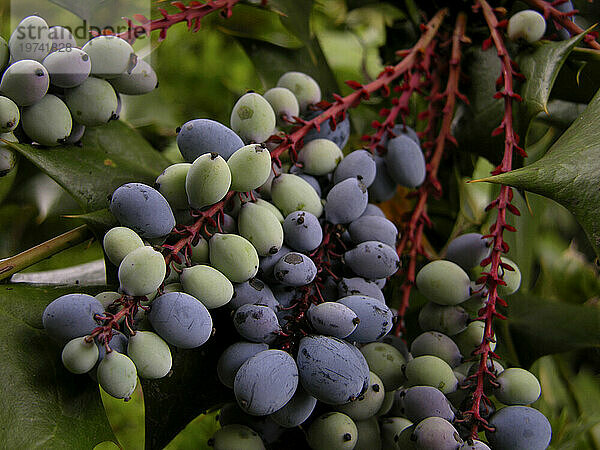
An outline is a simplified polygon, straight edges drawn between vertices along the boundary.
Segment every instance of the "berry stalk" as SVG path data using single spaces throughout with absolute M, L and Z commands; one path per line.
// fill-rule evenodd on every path
M 162 18 L 151 20 L 142 15 L 137 14 L 132 17 L 140 25 L 134 24 L 133 19 L 125 18 L 128 25 L 128 30 L 117 35 L 131 44 L 144 35 L 149 36 L 152 31 L 160 30 L 159 41 L 163 41 L 166 37 L 168 28 L 176 24 L 182 22 L 186 22 L 188 26 L 193 32 L 197 32 L 201 27 L 201 19 L 211 13 L 219 11 L 223 17 L 228 18 L 232 15 L 232 9 L 240 0 L 212 0 L 205 3 L 201 3 L 193 1 L 186 5 L 178 1 L 170 3 L 179 9 L 180 13 L 168 14 L 166 10 L 159 8 Z
M 395 137 L 393 130 L 398 114 L 402 118 L 402 122 L 405 123 L 404 119 L 409 112 L 410 98 L 414 92 L 422 93 L 424 88 L 429 84 L 431 78 L 429 71 L 431 60 L 434 55 L 436 41 L 433 39 L 427 47 L 423 58 L 416 61 L 414 67 L 408 70 L 403 83 L 393 89 L 395 92 L 402 93 L 397 97 L 392 99 L 392 109 L 382 108 L 378 114 L 386 118 L 383 122 L 375 121 L 371 125 L 377 130 L 373 135 L 367 136 L 363 136 L 362 140 L 369 142 L 368 149 L 374 154 L 376 150 L 381 154 L 386 150 L 380 144 L 381 139 L 386 135 L 391 138 Z
M 492 240 L 491 255 L 481 262 L 482 266 L 491 265 L 489 272 L 484 272 L 478 282 L 484 283 L 488 291 L 486 306 L 480 310 L 478 320 L 482 320 L 485 324 L 483 340 L 473 354 L 479 357 L 477 372 L 468 379 L 473 389 L 471 408 L 463 414 L 472 423 L 471 436 L 476 438 L 480 426 L 489 430 L 488 422 L 481 416 L 481 406 L 491 405 L 491 402 L 484 392 L 484 384 L 489 379 L 493 384 L 495 376 L 488 368 L 489 359 L 498 357 L 490 348 L 490 343 L 494 341 L 493 322 L 494 317 L 505 319 L 496 309 L 497 304 L 507 306 L 506 302 L 499 296 L 498 287 L 507 284 L 503 281 L 498 269 L 515 270 L 501 261 L 501 255 L 508 252 L 508 246 L 503 237 L 504 230 L 515 231 L 515 228 L 507 223 L 507 211 L 519 216 L 517 208 L 511 204 L 513 193 L 510 187 L 502 186 L 498 197 L 485 210 L 497 209 L 496 220 L 490 229 L 490 233 L 486 236 Z M 513 102 L 522 100 L 514 90 L 514 79 L 523 77 L 516 70 L 516 65 L 511 59 L 499 30 L 498 21 L 493 10 L 486 0 L 477 0 L 476 9 L 482 12 L 491 34 L 487 42 L 488 46 L 492 44 L 496 47 L 502 66 L 500 79 L 501 89 L 494 97 L 504 99 L 504 116 L 500 126 L 492 133 L 497 134 L 504 133 L 505 139 L 504 155 L 501 164 L 493 170 L 493 174 L 505 173 L 512 169 L 512 160 L 514 152 L 524 157 L 526 153 L 518 145 L 518 138 L 513 125 Z
M 427 202 L 430 195 L 441 196 L 441 185 L 437 177 L 440 164 L 444 151 L 450 143 L 456 147 L 456 141 L 451 132 L 451 127 L 457 99 L 468 102 L 467 98 L 459 92 L 461 52 L 461 44 L 470 40 L 465 36 L 466 22 L 466 14 L 460 13 L 457 18 L 452 39 L 452 49 L 449 64 L 449 75 L 445 90 L 439 93 L 439 79 L 434 78 L 428 113 L 429 125 L 435 120 L 434 113 L 437 104 L 445 99 L 442 111 L 442 121 L 440 129 L 434 142 L 434 151 L 429 155 L 426 180 L 419 188 L 416 194 L 417 200 L 409 221 L 405 224 L 400 242 L 397 247 L 397 252 L 400 257 L 408 248 L 409 261 L 408 267 L 404 269 L 405 279 L 401 287 L 402 293 L 401 303 L 398 309 L 398 322 L 395 329 L 396 335 L 400 335 L 404 329 L 404 317 L 409 305 L 410 293 L 415 283 L 417 259 L 419 255 L 425 255 L 422 239 L 425 226 L 431 227 L 431 223 L 427 213 Z M 426 130 L 426 134 L 433 130 L 433 125 Z
M 291 133 L 277 139 L 278 145 L 271 153 L 273 159 L 277 164 L 281 165 L 279 158 L 285 151 L 290 151 L 293 160 L 295 161 L 297 153 L 302 144 L 303 137 L 313 128 L 319 129 L 320 125 L 329 120 L 334 124 L 339 120 L 343 120 L 348 109 L 356 107 L 364 100 L 368 100 L 373 93 L 381 91 L 384 96 L 390 95 L 390 83 L 413 68 L 425 53 L 434 39 L 445 17 L 448 13 L 448 9 L 442 9 L 423 27 L 424 31 L 417 43 L 407 52 L 405 58 L 395 66 L 386 67 L 375 80 L 365 85 L 352 81 L 346 83 L 353 88 L 354 92 L 344 97 L 333 94 L 335 100 L 333 104 L 326 103 L 327 107 L 321 114 L 310 120 L 297 120 L 301 124 Z

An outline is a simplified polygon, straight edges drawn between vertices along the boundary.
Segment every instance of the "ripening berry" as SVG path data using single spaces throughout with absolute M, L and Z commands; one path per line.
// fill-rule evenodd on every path
M 525 10 L 517 13 L 509 19 L 507 30 L 508 37 L 512 40 L 524 39 L 526 42 L 532 43 L 541 39 L 545 32 L 546 28 L 546 23 L 544 17 L 539 13 L 533 10 Z

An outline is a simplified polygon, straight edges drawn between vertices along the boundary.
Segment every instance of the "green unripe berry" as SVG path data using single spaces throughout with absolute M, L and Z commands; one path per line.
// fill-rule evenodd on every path
M 380 378 L 374 373 L 370 371 L 370 378 L 369 385 L 365 393 L 353 401 L 336 407 L 335 409 L 345 414 L 355 421 L 360 420 L 365 420 L 375 415 L 379 410 L 384 401 L 385 393 L 383 384 Z
M 109 307 L 111 305 L 117 300 L 121 298 L 121 294 L 117 292 L 111 291 L 105 291 L 107 292 L 102 292 L 96 295 L 95 297 L 102 305 L 105 309 Z
M 236 424 L 231 424 L 222 427 L 214 433 L 208 444 L 216 450 L 264 450 L 265 448 L 264 444 L 259 435 L 253 430 L 247 426 Z
M 515 14 L 509 19 L 507 29 L 508 37 L 512 40 L 524 39 L 526 42 L 532 43 L 541 39 L 545 32 L 546 28 L 546 22 L 543 16 L 535 10 L 524 10 Z
M 405 374 L 408 381 L 411 386 L 431 386 L 435 387 L 445 394 L 453 392 L 457 389 L 457 380 L 450 366 L 443 360 L 435 356 L 426 355 L 416 357 L 407 363 L 405 367 Z
M 0 97 L 0 133 L 7 133 L 14 130 L 17 126 L 19 122 L 20 118 L 20 114 L 18 106 L 11 100 L 6 97 Z
M 284 126 L 288 124 L 284 119 L 289 121 L 293 121 L 293 117 L 299 117 L 299 106 L 298 101 L 293 92 L 286 88 L 282 87 L 276 87 L 270 89 L 264 93 L 263 97 L 270 103 L 275 113 L 277 120 L 277 125 Z
M 268 149 L 259 144 L 250 144 L 239 149 L 233 153 L 227 161 L 231 174 L 231 189 L 240 192 L 248 192 L 261 186 L 267 179 L 271 171 L 271 157 Z
M 40 100 L 34 104 L 23 109 L 21 121 L 23 129 L 29 138 L 38 143 L 45 146 L 56 146 L 63 142 L 70 134 L 72 129 L 72 118 L 68 107 L 61 99 L 51 94 L 47 94 Z
M 119 266 L 118 275 L 121 289 L 128 295 L 137 296 L 143 296 L 151 294 L 156 291 L 163 281 L 166 274 L 166 267 L 165 260 L 162 254 L 154 250 L 150 246 L 145 246 L 132 251 L 124 258 Z
M 482 342 L 485 328 L 485 323 L 482 321 L 474 321 L 469 324 L 465 330 L 455 336 L 454 339 L 460 350 L 463 356 L 468 357 L 477 349 Z M 491 351 L 494 351 L 497 342 L 490 342 L 489 346 Z
M 382 450 L 382 442 L 379 424 L 376 417 L 372 417 L 366 420 L 354 421 L 357 428 L 358 436 L 358 440 L 353 450 Z
M 447 336 L 441 333 L 433 331 L 428 331 L 420 335 L 412 342 L 410 351 L 414 357 L 426 355 L 436 356 L 443 360 L 452 367 L 458 366 L 462 360 L 462 356 L 458 347 L 454 341 Z
M 46 94 L 49 88 L 50 78 L 48 73 L 45 67 L 37 61 L 29 60 L 22 60 L 11 64 L 4 72 L 0 84 L 0 92 L 20 106 L 28 106 L 33 104 L 42 99 Z
M 227 277 L 217 270 L 207 265 L 197 265 L 183 269 L 180 279 L 185 292 L 196 298 L 204 304 L 208 309 L 212 309 L 220 307 L 226 304 L 231 300 L 234 291 L 233 286 Z
M 292 212 L 300 210 L 309 212 L 319 218 L 324 210 L 319 196 L 313 187 L 303 179 L 294 174 L 281 174 L 273 179 L 271 191 L 272 201 L 285 217 Z
M 88 54 L 91 60 L 91 75 L 102 78 L 108 79 L 115 78 L 127 71 L 131 71 L 135 66 L 137 62 L 137 58 L 131 45 L 125 40 L 115 36 L 102 35 L 92 39 L 85 44 L 82 50 Z
M 260 198 L 256 200 L 255 205 L 263 207 L 267 209 L 277 218 L 279 222 L 283 224 L 283 223 L 285 219 L 283 215 L 279 209 L 276 206 L 269 202 Z
M 332 141 L 327 139 L 314 139 L 306 144 L 299 153 L 298 160 L 303 164 L 302 168 L 305 173 L 318 176 L 327 174 L 333 172 L 343 158 L 343 154 L 339 147 Z
M 399 441 L 399 436 L 404 430 L 412 425 L 411 421 L 402 417 L 390 417 L 382 419 L 381 423 L 381 428 L 382 442 L 385 449 L 390 449 L 401 448 L 396 446 Z
M 184 209 L 189 208 L 188 199 L 186 191 L 186 178 L 191 165 L 190 163 L 178 163 L 167 167 L 157 179 L 155 183 L 158 191 L 164 196 L 173 209 Z
M 395 391 L 386 391 L 384 396 L 384 400 L 379 410 L 376 414 L 376 417 L 379 417 L 387 415 L 390 411 L 394 403 L 395 395 Z
M 223 199 L 229 190 L 231 183 L 231 173 L 226 161 L 221 156 L 216 153 L 207 153 L 198 157 L 191 166 L 186 177 L 185 187 L 189 204 L 194 208 L 198 209 L 218 202 Z
M 119 76 L 110 80 L 111 85 L 120 93 L 128 95 L 140 95 L 148 93 L 154 90 L 158 85 L 157 75 L 151 66 L 143 60 L 139 59 L 138 58 L 137 63 L 130 73 L 126 71 Z
M 367 362 L 370 370 L 380 377 L 384 386 L 386 392 L 390 392 L 400 387 L 405 380 L 402 370 L 402 366 L 406 363 L 404 356 L 394 347 L 388 344 L 379 342 L 372 342 L 362 347 L 360 350 Z
M 144 247 L 144 244 L 140 236 L 132 229 L 120 226 L 109 229 L 105 235 L 103 241 L 103 247 L 105 252 L 109 259 L 114 265 L 119 266 L 123 259 L 130 253 L 140 247 Z
M 137 383 L 137 373 L 135 365 L 129 357 L 113 350 L 104 357 L 98 366 L 97 373 L 98 382 L 103 389 L 110 395 L 116 398 L 122 398 L 126 399 L 130 398 L 136 387 Z
M 356 426 L 352 419 L 346 415 L 338 412 L 330 412 L 320 416 L 313 421 L 308 429 L 307 436 L 308 443 L 311 449 L 316 450 L 351 450 L 355 447 L 358 436 L 358 431 Z
M 443 260 L 438 260 L 430 262 L 426 265 L 417 273 L 416 280 L 416 285 L 421 294 L 431 301 L 441 305 L 455 305 L 466 301 L 470 296 L 470 281 L 469 277 L 460 266 L 452 262 Z
M 171 369 L 172 363 L 171 353 L 168 344 L 155 333 L 148 331 L 137 331 L 128 339 L 127 354 L 134 363 L 140 377 L 148 379 L 156 379 L 161 378 L 167 375 Z
M 297 99 L 301 111 L 306 111 L 307 107 L 310 105 L 318 103 L 321 99 L 321 90 L 317 82 L 313 78 L 306 74 L 294 71 L 285 73 L 281 76 L 277 83 L 277 86 L 286 88 L 293 92 Z
M 178 282 L 174 282 L 172 283 L 166 284 L 163 289 L 163 293 L 174 292 L 184 292 L 184 289 L 182 284 Z
M 496 381 L 500 386 L 493 391 L 498 400 L 506 405 L 527 405 L 536 401 L 539 397 L 541 393 L 541 387 L 537 378 L 530 372 L 524 369 L 518 368 L 509 368 L 501 372 Z
M 240 235 L 250 241 L 255 248 L 259 256 L 265 256 L 277 253 L 282 248 L 284 236 L 283 228 L 279 220 L 273 215 L 269 209 L 252 203 L 245 203 L 241 208 L 238 217 L 238 227 Z
M 241 283 L 255 276 L 258 270 L 259 261 L 257 251 L 250 242 L 241 236 L 230 234 L 225 234 L 215 233 L 209 241 L 209 252 L 211 265 L 221 272 L 232 282 Z
M 239 98 L 232 111 L 230 120 L 231 128 L 246 143 L 263 143 L 274 133 L 276 122 L 275 112 L 269 103 L 260 94 L 254 93 L 248 93 Z
M 194 245 L 192 245 L 191 250 L 191 260 L 192 264 L 204 264 L 209 262 L 209 245 L 207 240 L 202 237 L 199 237 L 198 242 Z
M 118 107 L 118 100 L 115 92 L 111 85 L 106 81 L 98 78 L 89 77 L 80 85 L 65 91 L 65 100 L 74 120 L 83 125 L 92 127 L 104 124 L 110 121 L 116 115 Z
M 79 337 L 73 339 L 66 344 L 62 352 L 62 361 L 67 370 L 75 374 L 81 374 L 89 372 L 95 365 L 98 359 L 99 352 L 98 349 L 92 338 L 89 342 L 86 341 L 86 337 Z
M 31 15 L 23 19 L 16 27 L 9 39 L 9 46 L 12 59 L 13 62 L 24 60 L 33 60 L 41 62 L 49 52 L 51 47 L 51 40 L 49 34 L 49 28 L 47 23 L 43 18 L 36 15 Z

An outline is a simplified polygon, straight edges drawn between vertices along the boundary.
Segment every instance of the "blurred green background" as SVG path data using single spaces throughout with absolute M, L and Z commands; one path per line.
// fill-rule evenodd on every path
M 170 29 L 166 40 L 160 44 L 154 34 L 151 42 L 140 42 L 135 48 L 155 67 L 161 86 L 153 93 L 137 98 L 125 96 L 122 118 L 136 128 L 157 148 L 177 162 L 180 157 L 175 145 L 176 127 L 193 118 L 211 118 L 228 124 L 230 111 L 237 98 L 247 90 L 262 92 L 268 88 L 266 70 L 259 59 L 249 57 L 241 43 L 251 39 L 275 43 L 291 52 L 303 45 L 280 21 L 279 15 L 248 5 L 238 5 L 229 21 L 214 15 L 206 17 L 201 30 L 194 34 L 179 24 Z M 553 302 L 565 302 L 597 308 L 600 301 L 600 284 L 593 254 L 581 229 L 568 212 L 553 202 L 535 195 L 528 195 L 531 215 L 522 197 L 518 202 L 523 215 L 516 220 L 517 232 L 509 236 L 510 257 L 518 263 L 523 275 L 522 293 L 539 296 Z M 391 32 L 395 33 L 393 46 L 401 46 L 414 38 L 414 23 L 402 11 L 405 2 L 363 2 L 348 0 L 323 0 L 314 2 L 310 20 L 312 33 L 319 43 L 341 93 L 350 92 L 342 81 L 350 79 L 366 82 L 375 77 L 397 48 L 385 47 Z M 596 348 L 543 357 L 535 362 L 532 369 L 541 380 L 543 395 L 536 405 L 551 421 L 554 432 L 553 449 L 600 448 L 600 413 L 599 350 Z M 77 205 L 61 187 L 25 160 L 21 160 L 15 184 L 0 206 L 0 258 L 12 255 L 79 225 L 77 221 L 63 216 L 80 212 Z M 489 165 L 469 155 L 459 154 L 449 158 L 443 170 L 447 193 L 442 201 L 432 203 L 431 210 L 436 227 L 432 232 L 431 241 L 436 248 L 442 248 L 448 237 L 461 231 L 485 229 L 491 218 L 481 211 L 495 190 L 487 185 L 465 187 L 463 176 L 470 178 L 474 169 L 489 171 Z M 144 449 L 143 395 L 139 389 L 130 402 L 125 403 L 102 394 L 110 422 L 123 448 L 133 450 Z M 80 245 L 29 268 L 28 272 L 68 267 L 102 258 L 102 251 L 97 241 Z M 207 440 L 217 427 L 214 413 L 196 419 L 169 444 L 168 449 L 205 449 Z M 381 99 L 374 100 L 352 112 L 353 137 L 345 152 L 358 148 L 360 135 L 369 132 L 371 121 L 375 118 Z M 7 40 L 10 34 L 10 1 L 0 0 L 0 34 Z M 398 224 L 407 207 L 400 195 L 385 207 Z M 57 10 L 57 24 L 73 23 L 80 20 L 67 10 Z M 32 13 L 49 7 L 44 0 L 32 2 Z M 157 5 L 173 11 L 166 2 L 141 5 L 155 12 Z M 297 60 L 297 70 L 311 66 L 310 61 Z M 394 283 L 388 290 L 392 303 L 397 300 Z M 420 300 L 416 297 L 412 317 L 416 315 Z M 539 133 L 542 137 L 551 128 L 547 125 Z M 114 444 L 102 444 L 96 448 L 111 448 Z M 511 350 L 500 347 L 501 356 Z

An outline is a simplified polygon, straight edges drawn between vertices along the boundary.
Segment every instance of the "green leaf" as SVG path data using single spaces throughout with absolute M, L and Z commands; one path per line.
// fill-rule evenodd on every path
M 498 163 L 503 151 L 503 136 L 492 136 L 492 132 L 500 123 L 504 111 L 503 100 L 493 99 L 496 92 L 495 82 L 500 74 L 500 62 L 494 47 L 484 51 L 479 48 L 474 48 L 466 54 L 465 62 L 463 66 L 467 76 L 470 80 L 466 94 L 470 102 L 468 106 L 461 104 L 456 113 L 454 133 L 460 148 L 464 148 L 486 157 L 494 163 Z
M 301 71 L 315 78 L 322 88 L 323 92 L 337 92 L 337 87 L 335 82 L 332 78 L 331 71 L 326 63 L 322 61 L 313 61 L 306 47 L 302 47 L 297 49 L 291 49 L 255 39 L 247 38 L 238 38 L 238 40 L 254 64 L 259 77 L 265 86 L 275 86 L 282 74 L 288 71 Z
M 599 124 L 600 108 L 600 91 L 588 106 L 580 118 L 565 132 L 542 158 L 528 166 L 503 174 L 482 179 L 494 183 L 499 183 L 534 192 L 552 199 L 563 205 L 575 216 L 586 232 L 597 254 L 600 255 L 600 213 L 598 207 L 600 203 L 600 189 L 598 189 L 598 173 L 600 173 L 600 128 Z
M 529 125 L 535 116 L 544 111 L 548 111 L 548 102 L 552 88 L 559 72 L 569 54 L 583 38 L 585 34 L 581 34 L 566 41 L 551 42 L 535 47 L 533 51 L 520 53 L 518 60 L 520 71 L 526 79 L 520 90 L 522 101 L 519 105 L 520 115 L 519 119 L 521 134 L 524 138 Z
M 508 313 L 510 330 L 519 355 L 519 359 L 526 367 L 541 356 L 556 353 L 579 349 L 594 347 L 600 347 L 600 309 L 593 306 L 583 306 L 545 300 L 528 295 L 516 294 L 508 297 L 509 309 Z
M 275 0 L 268 4 L 270 8 L 280 15 L 281 22 L 286 29 L 302 43 L 302 47 L 289 49 L 289 46 L 283 46 L 271 41 L 265 41 L 259 32 L 253 36 L 233 30 L 225 26 L 222 31 L 234 34 L 252 61 L 264 86 L 275 86 L 279 78 L 284 72 L 293 70 L 307 73 L 317 80 L 323 92 L 324 96 L 339 91 L 335 77 L 328 64 L 318 40 L 311 30 L 310 19 L 313 6 L 313 1 Z M 257 13 L 257 20 L 261 17 Z
M 50 2 L 55 4 L 73 13 L 82 19 L 88 19 L 92 14 L 95 10 L 96 11 L 99 7 L 107 5 L 102 5 L 102 3 L 106 3 L 106 0 L 50 0 Z
M 0 350 L 4 358 L 0 368 L 0 431 L 3 448 L 14 449 L 20 448 L 35 449 L 76 449 L 93 448 L 95 444 L 107 440 L 116 441 L 107 419 L 100 398 L 98 385 L 87 376 L 70 374 L 62 365 L 60 358 L 61 348 L 48 337 L 42 326 L 42 314 L 46 305 L 56 298 L 67 293 L 78 292 L 98 293 L 101 289 L 35 287 L 14 284 L 0 286 Z
M 236 333 L 232 325 L 229 311 L 212 310 L 211 314 L 213 318 L 216 335 L 205 344 L 197 349 L 173 351 L 172 375 L 158 380 L 142 380 L 145 407 L 146 437 L 146 448 L 152 450 L 162 449 L 197 416 L 226 402 L 232 400 L 232 392 L 221 384 L 217 377 L 215 368 L 219 357 L 225 348 L 232 343 Z
M 73 146 L 46 148 L 23 144 L 8 144 L 55 180 L 73 196 L 86 212 L 107 208 L 108 198 L 117 187 L 128 182 L 139 182 L 152 184 L 169 162 L 133 129 L 121 121 L 114 121 L 104 126 L 89 128 L 84 135 L 82 147 Z
M 329 66 L 318 40 L 312 31 L 310 20 L 314 2 L 313 1 L 281 0 L 274 0 L 269 3 L 283 14 L 280 18 L 282 24 L 304 44 L 308 55 L 312 64 L 319 67 L 319 76 L 317 79 L 324 94 L 331 94 L 339 91 L 334 75 Z

